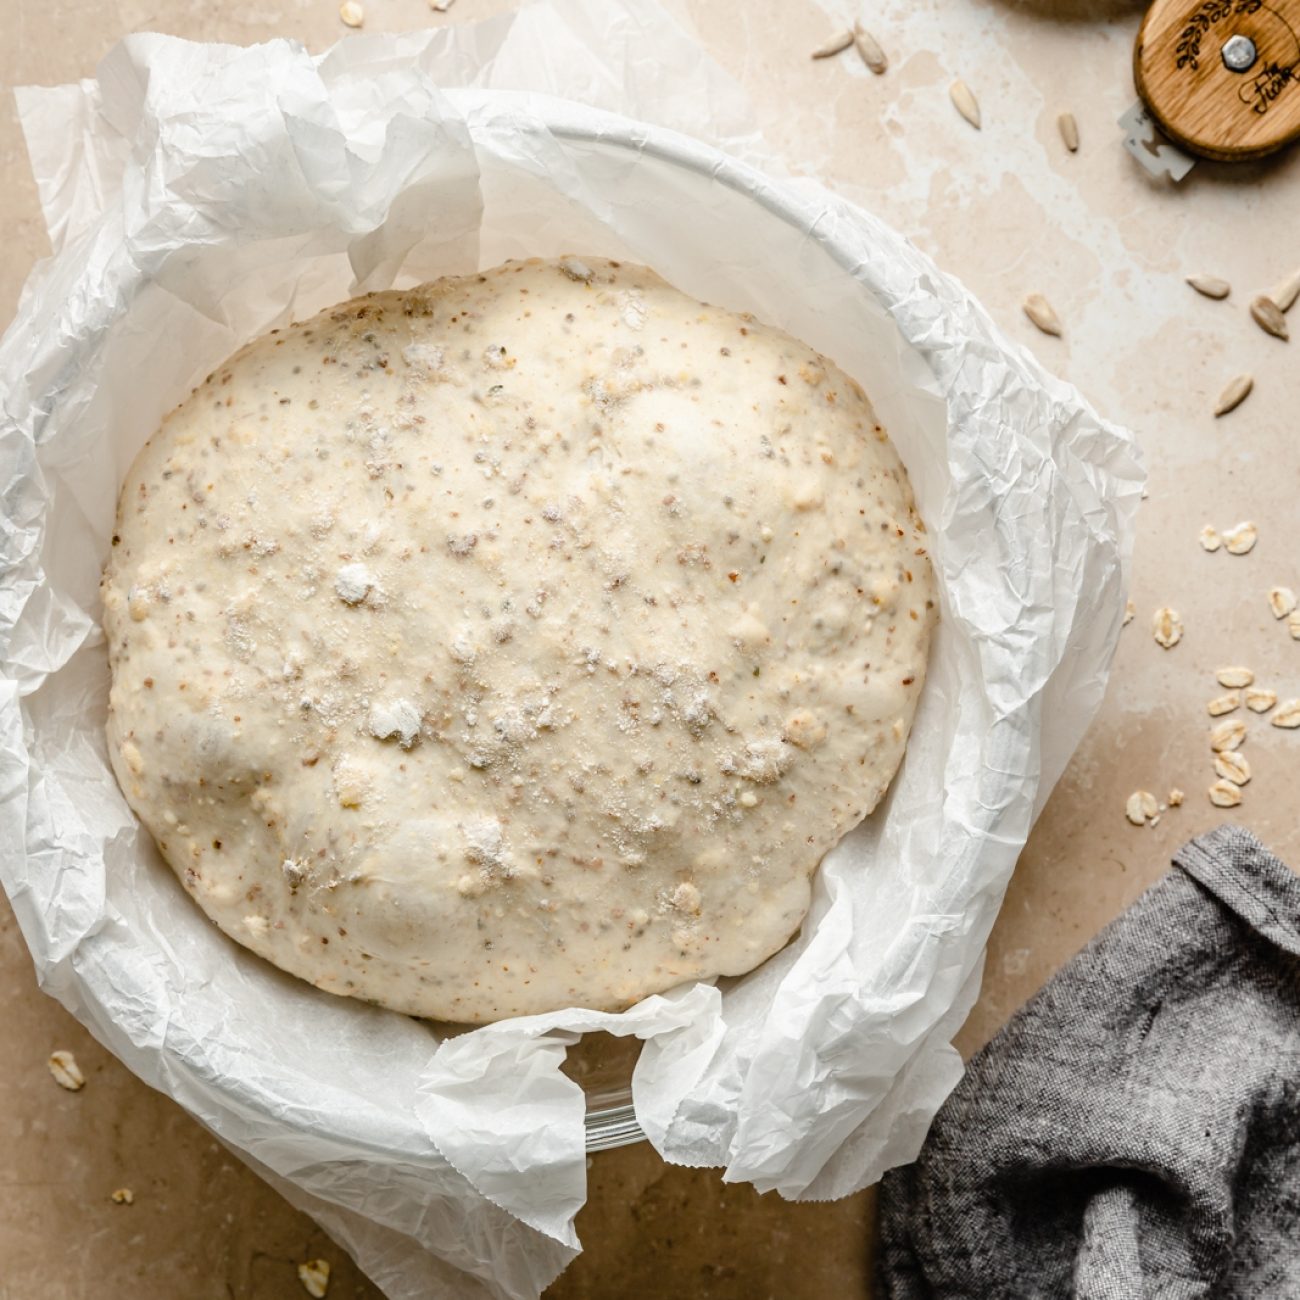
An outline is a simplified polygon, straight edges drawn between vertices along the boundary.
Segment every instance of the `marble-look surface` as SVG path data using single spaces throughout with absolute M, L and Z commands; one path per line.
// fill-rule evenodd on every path
M 1205 709 L 1219 664 L 1246 664 L 1283 696 L 1300 695 L 1300 648 L 1264 603 L 1270 585 L 1300 586 L 1300 454 L 1292 415 L 1300 406 L 1300 373 L 1291 346 L 1264 336 L 1246 317 L 1248 299 L 1299 265 L 1300 152 L 1241 169 L 1201 165 L 1179 189 L 1149 181 L 1120 150 L 1114 121 L 1131 100 L 1130 49 L 1143 4 L 1118 0 L 875 0 L 868 23 L 893 57 L 889 73 L 875 79 L 848 56 L 813 64 L 805 53 L 858 10 L 850 1 L 683 0 L 703 40 L 752 97 L 767 137 L 795 169 L 813 170 L 893 223 L 969 285 L 1007 330 L 1139 436 L 1149 458 L 1151 496 L 1142 514 L 1132 593 L 1138 616 L 1124 634 L 1106 704 L 1032 833 L 992 939 L 984 992 L 958 1043 L 973 1052 L 1054 970 L 1161 873 L 1176 844 L 1224 818 L 1210 803 Z M 379 1296 L 336 1247 L 170 1103 L 138 1082 L 35 986 L 28 957 L 5 903 L 0 904 L 0 1300 L 226 1300 L 275 1300 L 300 1294 L 292 1265 L 316 1254 L 332 1261 L 334 1300 Z M 579 1232 L 587 1251 L 548 1294 L 556 1300 L 868 1296 L 871 1193 L 831 1205 L 791 1205 L 721 1182 L 717 1171 L 668 1168 L 644 1145 L 594 1157 Z M 48 251 L 8 87 L 84 77 L 120 35 L 144 29 L 244 44 L 283 34 L 320 50 L 344 34 L 334 0 L 3 0 L 0 15 L 0 212 L 9 253 L 0 263 L 0 321 L 8 321 L 30 265 Z M 1234 817 L 1295 863 L 1300 861 L 1300 736 L 1254 719 L 1246 751 L 1256 772 Z M 462 0 L 443 18 L 423 0 L 366 0 L 368 30 L 394 30 L 489 15 L 507 0 Z M 1122 807 L 1132 789 L 1185 789 L 1187 802 L 1144 831 L 1127 825 Z M 1246 518 L 1259 524 L 1260 542 L 1248 557 L 1203 553 L 1196 538 L 1204 522 L 1226 527 Z M 1046 293 L 1066 324 L 1062 341 L 1040 336 L 1019 312 L 1025 294 Z M 78 1095 L 54 1087 L 44 1061 L 54 1048 L 74 1049 L 89 1079 Z M 1229 377 L 1246 369 L 1256 375 L 1256 393 L 1232 417 L 1212 419 L 1213 400 Z M 1162 603 L 1179 608 L 1187 628 L 1182 644 L 1166 653 L 1150 637 L 1151 612 Z M 954 113 L 945 89 L 958 74 L 976 91 L 985 123 L 977 133 Z M 1235 286 L 1225 304 L 1197 298 L 1181 281 L 1197 270 L 1222 275 Z M 1067 107 L 1078 117 L 1084 145 L 1071 157 L 1057 138 L 1055 115 Z M 110 1191 L 132 1186 L 134 1206 L 113 1205 Z

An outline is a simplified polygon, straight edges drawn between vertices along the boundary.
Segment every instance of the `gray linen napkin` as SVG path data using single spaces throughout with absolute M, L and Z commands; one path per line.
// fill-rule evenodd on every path
M 1300 879 L 1241 827 L 1223 826 L 1180 849 L 1175 867 L 1055 976 L 971 1063 L 966 1076 L 939 1112 L 918 1161 L 885 1176 L 880 1191 L 879 1295 L 887 1300 L 946 1297 L 1130 1300 L 1202 1297 L 1278 1300 L 1300 1296 Z

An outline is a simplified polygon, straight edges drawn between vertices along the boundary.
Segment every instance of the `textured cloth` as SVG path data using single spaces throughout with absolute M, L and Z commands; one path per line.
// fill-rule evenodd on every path
M 879 1295 L 890 1300 L 930 1297 L 1078 1297 L 1083 1300 L 1207 1297 L 1276 1300 L 1300 1296 L 1300 879 L 1241 828 L 1225 826 L 1184 846 L 1172 870 L 1065 967 L 971 1063 L 966 1076 L 940 1111 L 917 1162 L 885 1176 L 880 1195 Z

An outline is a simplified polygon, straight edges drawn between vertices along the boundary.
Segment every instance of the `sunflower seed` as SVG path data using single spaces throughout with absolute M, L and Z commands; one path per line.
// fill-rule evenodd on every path
M 1186 283 L 1202 295 L 1215 300 L 1221 300 L 1229 296 L 1231 289 L 1229 282 L 1217 277 L 1200 274 L 1187 277 Z
M 299 1280 L 305 1291 L 316 1300 L 325 1297 L 328 1289 L 331 1269 L 329 1263 L 322 1259 L 315 1259 L 299 1264 L 297 1270 Z
M 1289 588 L 1280 586 L 1269 589 L 1268 600 L 1271 611 L 1276 619 L 1282 619 L 1297 609 L 1297 598 L 1294 592 Z
M 1207 704 L 1207 710 L 1210 716 L 1220 716 L 1235 711 L 1240 705 L 1240 697 L 1239 692 L 1233 691 L 1215 698 Z
M 1229 688 L 1237 688 L 1248 687 L 1253 684 L 1254 674 L 1249 668 L 1236 666 L 1219 668 L 1216 672 L 1216 679 L 1220 685 Z
M 1238 806 L 1242 801 L 1242 793 L 1238 786 L 1226 780 L 1219 780 L 1209 787 L 1208 794 L 1211 803 L 1217 807 L 1226 808 Z
M 1238 749 L 1246 736 L 1246 723 L 1238 719 L 1230 719 L 1213 727 L 1210 733 L 1210 747 L 1216 754 Z
M 1142 826 L 1149 820 L 1153 820 L 1158 816 L 1159 808 L 1157 801 L 1150 792 L 1140 790 L 1132 793 L 1126 801 L 1126 816 L 1130 823 L 1136 826 Z
M 1060 337 L 1062 333 L 1061 323 L 1055 311 L 1041 294 L 1032 294 L 1024 301 L 1023 308 L 1026 315 L 1039 330 L 1051 336 Z
M 119 1204 L 132 1205 L 134 1202 L 134 1192 L 129 1188 L 124 1187 L 114 1190 L 111 1194 L 111 1198 L 114 1203 Z
M 1168 796 L 1168 807 L 1173 808 L 1181 806 L 1185 798 L 1184 792 L 1180 789 L 1175 787 L 1170 789 Z
M 853 31 L 853 43 L 864 64 L 876 75 L 882 75 L 888 68 L 888 59 L 883 49 L 873 35 L 862 27 L 861 23 L 855 23 Z
M 1242 374 L 1235 377 L 1222 392 L 1216 405 L 1214 413 L 1216 417 L 1220 417 L 1237 408 L 1249 395 L 1253 387 L 1253 376 L 1246 374 Z
M 1251 770 L 1247 758 L 1237 750 L 1216 754 L 1214 761 L 1215 772 L 1220 777 L 1238 786 L 1245 786 L 1251 780 Z
M 1300 699 L 1291 699 L 1280 704 L 1270 720 L 1273 726 L 1286 729 L 1294 729 L 1300 727 Z
M 959 78 L 953 82 L 949 89 L 949 94 L 952 102 L 962 116 L 976 129 L 981 129 L 982 123 L 980 107 L 973 93 L 963 80 Z
M 1199 537 L 1200 543 L 1204 550 L 1211 553 L 1216 551 L 1222 546 L 1222 541 L 1218 532 L 1212 525 L 1207 524 L 1200 530 Z
M 1224 545 L 1229 553 L 1235 555 L 1244 555 L 1250 552 L 1255 546 L 1258 536 L 1257 526 L 1252 522 L 1247 521 L 1239 524 L 1234 528 L 1225 531 L 1223 535 Z
M 51 1074 L 60 1087 L 70 1091 L 77 1091 L 84 1087 L 85 1079 L 72 1052 L 64 1050 L 59 1050 L 52 1053 L 48 1059 L 47 1064 Z
M 1284 312 L 1288 312 L 1300 295 L 1300 270 L 1297 270 L 1277 285 L 1267 296 Z
M 1135 616 L 1135 606 L 1133 601 L 1129 598 L 1126 602 L 1122 625 L 1125 626 L 1132 622 Z
M 1080 138 L 1077 122 L 1073 114 L 1067 111 L 1058 115 L 1057 124 L 1062 139 L 1068 150 L 1073 153 L 1078 151 L 1080 144 Z
M 1153 635 L 1158 644 L 1167 649 L 1171 648 L 1179 642 L 1183 633 L 1183 625 L 1180 617 L 1176 611 L 1168 607 L 1162 607 L 1156 611 L 1153 617 Z
M 1267 333 L 1283 341 L 1289 341 L 1289 331 L 1285 317 L 1278 304 L 1268 297 L 1261 295 L 1252 302 L 1250 309 L 1251 315 L 1257 325 Z
M 351 28 L 359 28 L 364 25 L 365 13 L 363 6 L 356 0 L 343 0 L 338 12 L 341 20 L 345 25 Z
M 1291 613 L 1288 618 L 1288 628 L 1292 639 L 1300 641 L 1300 611 Z
M 814 50 L 811 56 L 814 59 L 824 59 L 841 53 L 854 43 L 854 35 L 852 31 L 846 30 L 828 40 L 825 44 Z
M 1246 707 L 1253 712 L 1261 714 L 1269 711 L 1277 702 L 1276 692 L 1262 688 L 1246 689 L 1244 696 Z

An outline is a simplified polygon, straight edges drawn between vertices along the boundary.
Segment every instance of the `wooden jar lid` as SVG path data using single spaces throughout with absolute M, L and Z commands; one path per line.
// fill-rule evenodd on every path
M 1195 154 L 1224 161 L 1258 158 L 1300 138 L 1300 0 L 1157 0 L 1143 20 L 1134 52 L 1134 70 L 1138 92 L 1162 130 L 1176 143 Z M 1227 65 L 1248 62 L 1242 72 Z

